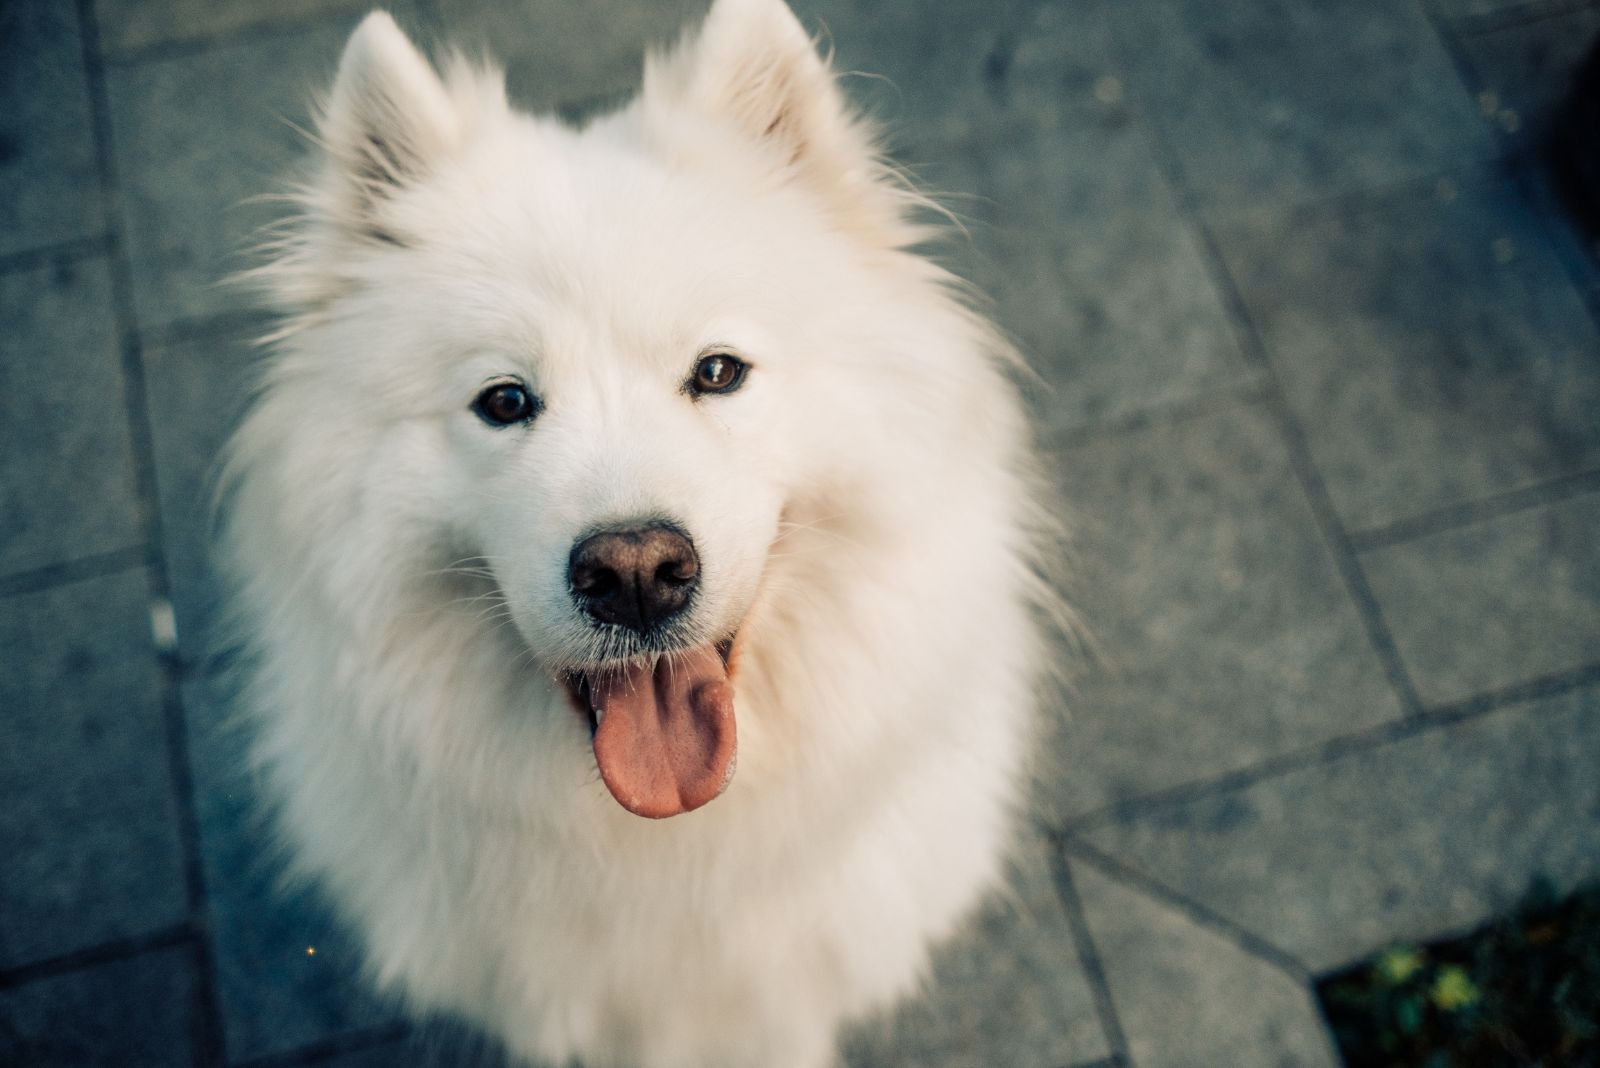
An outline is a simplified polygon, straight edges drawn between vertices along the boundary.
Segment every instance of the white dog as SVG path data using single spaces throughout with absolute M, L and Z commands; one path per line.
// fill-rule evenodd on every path
M 257 755 L 298 870 L 315 878 L 363 940 L 375 978 L 417 1010 L 466 1016 L 525 1058 L 653 1068 L 819 1068 L 834 1062 L 837 1027 L 914 989 L 928 954 L 997 879 L 1008 846 L 1033 714 L 1041 640 L 1029 439 L 1003 342 L 955 296 L 951 278 L 919 254 L 926 204 L 889 170 L 781 0 L 718 0 L 703 26 L 670 54 L 652 57 L 638 98 L 580 130 L 510 110 L 497 76 L 456 62 L 441 79 L 385 14 L 371 14 L 350 40 L 320 127 L 318 170 L 266 277 L 286 321 L 261 393 L 230 451 L 227 548 L 251 662 L 247 702 L 258 727 Z

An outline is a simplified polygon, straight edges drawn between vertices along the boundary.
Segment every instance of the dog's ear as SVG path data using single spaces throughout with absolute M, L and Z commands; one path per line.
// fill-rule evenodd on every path
M 734 124 L 747 139 L 766 148 L 776 165 L 788 168 L 819 191 L 847 221 L 891 243 L 900 244 L 897 232 L 902 230 L 899 191 L 880 162 L 870 130 L 851 112 L 830 68 L 783 0 L 715 0 L 703 24 L 669 53 L 651 56 L 646 64 L 644 97 L 647 107 L 684 108 Z
M 350 235 L 398 241 L 382 224 L 382 206 L 398 191 L 426 176 L 432 166 L 459 143 L 460 121 L 449 92 L 438 75 L 387 13 L 375 10 L 360 23 L 345 48 L 319 130 L 332 167 L 332 221 Z

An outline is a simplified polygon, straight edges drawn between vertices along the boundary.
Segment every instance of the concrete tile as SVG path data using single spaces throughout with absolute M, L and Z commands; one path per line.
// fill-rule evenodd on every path
M 1050 0 L 1037 6 L 1018 33 L 1003 42 L 1012 46 L 1002 65 L 986 61 L 985 70 L 991 98 L 1001 110 L 1023 113 L 1048 124 L 1050 119 L 1116 123 L 1130 111 L 1126 81 L 1118 54 L 1115 30 L 1121 0 Z
M 1323 1024 L 1314 995 L 1302 982 L 1166 905 L 1084 863 L 1072 863 L 1071 874 L 1106 977 L 1131 1060 L 1141 1068 L 1336 1068 L 1340 1063 Z
M 1592 688 L 1501 710 L 1192 802 L 1106 819 L 1080 831 L 1086 841 L 1286 951 L 1318 973 L 1352 962 L 1393 939 L 1425 940 L 1464 930 L 1515 904 L 1537 873 L 1568 887 L 1600 876 L 1600 733 L 1600 690 Z
M 1592 494 L 1468 525 L 1363 554 L 1360 560 L 1403 660 L 1424 702 L 1438 704 L 1600 661 L 1600 495 Z
M 986 904 L 953 941 L 936 951 L 929 992 L 886 1016 L 857 1027 L 843 1040 L 844 1061 L 853 1068 L 984 1068 L 996 1064 L 1021 1068 L 1057 1068 L 1107 1055 L 1109 1049 L 1096 1015 L 1091 988 L 1081 970 L 1071 931 L 1055 890 L 1044 841 L 1029 836 L 1018 857 L 1006 892 Z
M 376 7 L 394 10 L 395 3 L 375 3 L 371 0 L 278 0 L 270 5 L 246 0 L 166 0 L 160 4 L 141 0 L 94 0 L 103 49 L 113 53 L 169 42 L 211 38 L 273 23 L 309 20 L 324 15 L 360 15 Z
M 72 1066 L 116 1068 L 187 1068 L 194 1063 L 190 1021 L 194 982 L 189 955 L 184 949 L 169 949 L 30 982 L 0 992 L 0 1063 L 15 1066 Z
M 514 103 L 541 112 L 560 110 L 582 111 L 598 105 L 619 102 L 639 87 L 645 48 L 674 42 L 685 27 L 695 25 L 709 7 L 709 0 L 659 0 L 649 4 L 634 0 L 590 0 L 581 4 L 565 0 L 528 0 L 511 6 L 494 0 L 434 0 L 433 34 L 443 43 L 460 47 L 469 55 L 487 55 L 506 69 L 508 91 Z
M 1205 0 L 1153 0 L 1121 6 L 1117 28 L 1132 87 L 1180 158 L 1184 176 L 1205 204 L 1225 212 L 1264 203 L 1291 203 L 1399 182 L 1494 153 L 1494 143 L 1420 5 L 1382 0 L 1352 0 L 1334 5 L 1308 0 L 1269 0 L 1248 4 L 1218 4 Z
M 1559 6 L 1571 0 L 1426 0 L 1427 4 L 1443 19 L 1454 22 L 1471 22 L 1493 17 L 1537 12 Z
M 1484 92 L 1492 94 L 1493 100 L 1480 97 L 1480 108 L 1494 108 L 1495 120 L 1512 146 L 1535 149 L 1542 145 L 1566 97 L 1579 64 L 1600 37 L 1600 9 L 1590 7 L 1497 30 L 1463 36 L 1459 43 Z
M 1288 462 L 1273 419 L 1256 405 L 1230 404 L 1211 414 L 1104 437 L 1057 453 L 1054 463 L 1076 531 L 1070 599 L 1091 635 L 1097 662 L 1075 682 L 1067 711 L 1041 748 L 1040 812 L 1062 821 L 1097 807 L 1254 765 L 1391 719 L 1400 711 Z
M 73 3 L 18 3 L 0 5 L 0 255 L 98 234 L 104 229 L 98 171 L 81 39 Z
M 306 128 L 313 94 L 328 89 L 349 27 L 341 22 L 320 30 L 262 37 L 193 54 L 112 67 L 108 72 L 114 139 L 118 157 L 136 311 L 144 327 L 250 307 L 250 295 L 218 283 L 256 261 L 247 253 L 262 227 L 283 216 L 283 206 L 250 200 L 286 189 L 297 165 L 309 152 L 308 142 L 294 127 Z
M 231 718 L 229 685 L 215 678 L 192 680 L 182 691 L 189 724 L 191 755 L 218 994 L 229 1056 L 241 1060 L 289 1051 L 303 1045 L 395 1021 L 396 1013 L 367 993 L 357 948 L 311 891 L 285 886 L 279 854 L 266 819 L 265 807 L 247 769 L 244 732 Z
M 331 1068 L 392 1068 L 398 1064 L 408 1068 L 547 1068 L 542 1064 L 512 1063 L 499 1045 L 481 1035 L 454 1024 L 428 1020 L 416 1025 L 405 1035 L 351 1052 L 324 1062 Z
M 186 661 L 199 662 L 219 651 L 221 638 L 214 630 L 222 592 L 211 557 L 215 484 L 226 440 L 242 418 L 262 351 L 252 341 L 269 329 L 264 323 L 243 323 L 204 337 L 151 346 L 144 352 L 145 371 L 157 487 L 170 595 L 175 608 L 180 652 Z
M 1497 179 L 1487 183 L 1414 190 L 1335 210 L 1260 216 L 1250 225 L 1222 228 L 1218 239 L 1345 525 L 1360 530 L 1600 465 L 1600 337 L 1535 216 L 1511 184 Z
M 993 317 L 1013 336 L 1050 387 L 1037 400 L 1046 432 L 1110 421 L 1150 406 L 1174 403 L 1244 382 L 1249 377 L 1231 328 L 1193 237 L 1159 172 L 1145 130 L 1123 115 L 1065 126 L 999 119 L 944 147 L 945 162 L 925 170 L 934 187 L 956 191 L 950 202 L 971 224 L 972 240 L 951 236 L 956 269 L 993 297 Z
M 111 290 L 105 259 L 93 257 L 0 275 L 0 488 L 0 574 L 58 563 L 81 556 L 138 545 L 141 539 L 119 348 L 110 308 Z
M 936 156 L 926 147 L 971 133 L 978 115 L 1000 103 L 1033 6 L 1028 0 L 1005 0 L 982 4 L 884 4 L 866 0 L 794 0 L 792 8 L 826 51 L 831 50 L 836 70 L 847 73 L 844 82 L 852 101 L 886 127 L 889 144 L 898 148 L 915 146 L 906 156 L 914 166 Z
M 187 905 L 177 813 L 167 756 L 161 685 L 149 636 L 148 589 L 143 572 L 131 571 L 5 599 L 0 615 L 0 784 L 0 855 L 5 857 L 5 877 L 0 880 L 0 967 L 13 966 L 152 931 L 185 919 Z

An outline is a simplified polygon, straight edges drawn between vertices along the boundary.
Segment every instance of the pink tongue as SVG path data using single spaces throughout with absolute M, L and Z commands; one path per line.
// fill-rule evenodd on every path
M 658 660 L 653 666 L 642 666 L 590 678 L 590 698 L 599 722 L 592 744 L 601 775 L 612 795 L 624 808 L 643 817 L 662 818 L 690 811 L 718 797 L 732 777 L 736 747 L 733 693 L 723 661 L 713 646 L 708 645 Z

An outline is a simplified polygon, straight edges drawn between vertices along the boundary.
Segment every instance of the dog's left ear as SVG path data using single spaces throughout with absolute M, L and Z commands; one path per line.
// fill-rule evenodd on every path
M 905 243 L 902 202 L 879 160 L 870 130 L 850 110 L 832 72 L 783 0 L 716 0 L 701 27 L 670 53 L 651 56 L 646 64 L 644 97 L 647 105 L 683 108 L 733 124 L 745 137 L 768 151 L 775 165 L 788 168 L 826 198 L 833 210 L 854 228 L 867 230 L 875 239 L 896 245 Z

